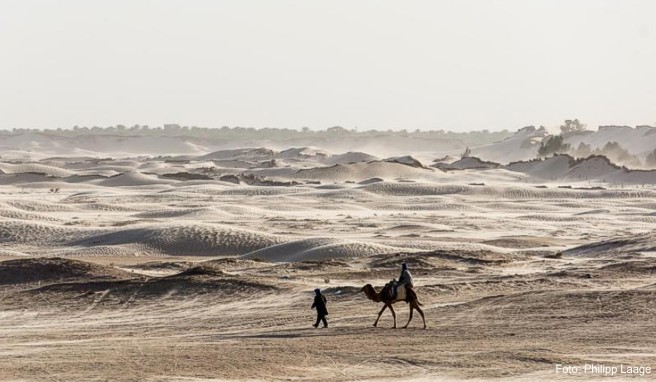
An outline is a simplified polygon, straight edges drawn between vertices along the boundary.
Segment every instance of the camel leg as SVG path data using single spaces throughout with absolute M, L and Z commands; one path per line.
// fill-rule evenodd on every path
M 415 308 L 420 314 L 422 318 L 423 322 L 423 329 L 426 329 L 427 327 L 424 314 L 422 309 L 417 305 Z
M 393 305 L 389 305 L 389 309 L 390 309 L 393 316 L 394 323 L 393 328 L 396 328 L 397 326 L 396 315 L 394 310 L 392 306 Z
M 407 328 L 413 317 L 414 304 L 410 304 L 410 310 L 408 322 L 406 324 L 403 328 Z
M 381 309 L 375 322 L 373 325 L 373 327 L 377 327 L 377 325 L 382 314 L 387 307 L 387 304 L 385 304 L 382 309 Z

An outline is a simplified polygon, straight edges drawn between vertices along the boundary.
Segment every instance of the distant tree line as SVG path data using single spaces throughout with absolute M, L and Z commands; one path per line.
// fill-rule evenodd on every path
M 230 127 L 212 128 L 193 126 L 182 126 L 178 124 L 166 124 L 162 126 L 152 127 L 145 125 L 134 125 L 130 127 L 122 125 L 103 127 L 96 126 L 90 127 L 75 126 L 70 129 L 24 129 L 0 130 L 0 135 L 40 134 L 52 136 L 73 137 L 94 135 L 129 136 L 184 137 L 196 138 L 233 140 L 252 139 L 283 140 L 297 138 L 365 137 L 398 136 L 416 138 L 451 140 L 456 140 L 473 145 L 490 143 L 502 140 L 512 134 L 507 130 L 493 132 L 485 129 L 478 131 L 456 132 L 441 130 L 418 130 L 411 131 L 405 130 L 370 130 L 362 131 L 336 126 L 320 130 L 312 130 L 306 127 L 300 129 L 280 128 L 274 128 Z

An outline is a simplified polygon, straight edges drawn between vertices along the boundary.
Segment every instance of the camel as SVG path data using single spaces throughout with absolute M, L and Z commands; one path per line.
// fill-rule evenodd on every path
M 369 299 L 375 302 L 383 302 L 384 306 L 380 311 L 376 320 L 372 326 L 377 327 L 378 322 L 382 314 L 386 308 L 389 308 L 394 319 L 394 324 L 393 328 L 397 328 L 396 315 L 392 305 L 403 300 L 397 300 L 392 298 L 392 288 L 391 284 L 385 285 L 381 291 L 377 292 L 371 284 L 367 284 L 361 289 Z M 423 328 L 426 329 L 427 327 L 423 311 L 420 307 L 422 305 L 418 300 L 418 298 L 411 286 L 406 286 L 406 291 L 410 308 L 409 318 L 407 324 L 402 328 L 407 328 L 413 317 L 413 310 L 417 310 L 421 316 L 423 321 Z

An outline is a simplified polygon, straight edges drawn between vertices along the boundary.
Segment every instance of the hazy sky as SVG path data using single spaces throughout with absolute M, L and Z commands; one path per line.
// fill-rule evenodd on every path
M 40 128 L 145 124 L 154 126 L 170 122 L 211 127 L 230 126 L 321 128 L 337 125 L 367 129 L 514 129 L 530 124 L 556 125 L 564 119 L 577 117 L 590 124 L 652 124 L 656 122 L 656 1 L 557 0 L 477 1 L 246 0 L 224 1 L 120 0 L 104 1 L 0 0 L 0 128 Z

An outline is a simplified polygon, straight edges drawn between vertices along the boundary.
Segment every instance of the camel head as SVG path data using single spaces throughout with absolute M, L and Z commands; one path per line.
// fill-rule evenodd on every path
M 374 288 L 371 284 L 367 284 L 363 287 L 362 287 L 361 291 L 364 292 L 367 297 L 371 300 L 375 302 L 380 302 L 381 300 L 380 295 Z

